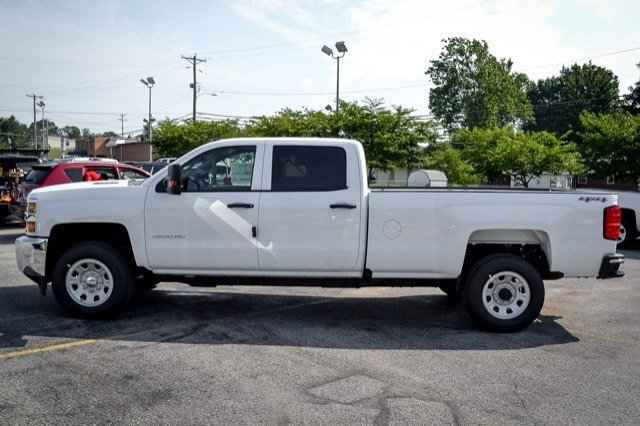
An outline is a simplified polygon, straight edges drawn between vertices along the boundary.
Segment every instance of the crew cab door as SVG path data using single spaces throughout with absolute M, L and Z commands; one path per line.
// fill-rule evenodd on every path
M 361 214 L 361 192 L 359 175 L 346 166 L 357 166 L 356 151 L 352 146 L 337 144 L 312 145 L 304 142 L 296 143 L 271 141 L 266 144 L 265 163 L 257 233 L 259 266 L 262 271 L 337 273 L 355 270 L 360 252 Z
M 168 194 L 161 182 L 157 187 L 149 189 L 145 209 L 145 227 L 147 255 L 151 267 L 158 270 L 230 272 L 257 271 L 258 267 L 256 242 L 254 234 L 258 213 L 264 144 L 256 142 L 237 145 L 222 146 L 200 153 L 182 164 L 182 193 L 178 195 Z M 219 171 L 224 169 L 226 173 L 222 176 Z

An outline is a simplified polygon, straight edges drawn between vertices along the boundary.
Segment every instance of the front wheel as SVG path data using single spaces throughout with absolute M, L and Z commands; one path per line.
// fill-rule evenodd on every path
M 115 248 L 102 242 L 85 242 L 73 246 L 60 256 L 54 267 L 52 275 L 52 288 L 55 299 L 67 312 L 75 316 L 91 319 L 108 317 L 122 309 L 130 299 L 134 288 L 131 272 L 125 260 Z
M 545 294 L 544 285 L 541 277 L 537 270 L 528 262 L 522 258 L 511 254 L 495 254 L 487 257 L 479 261 L 470 271 L 467 283 L 466 296 L 469 312 L 472 317 L 480 327 L 494 331 L 508 332 L 521 330 L 533 322 L 539 314 L 543 306 Z

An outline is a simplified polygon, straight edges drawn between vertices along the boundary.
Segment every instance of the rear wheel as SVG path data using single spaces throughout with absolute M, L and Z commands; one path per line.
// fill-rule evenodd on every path
M 73 315 L 85 318 L 104 318 L 112 315 L 122 309 L 130 299 L 134 288 L 131 272 L 125 260 L 113 246 L 99 242 L 88 242 L 75 245 L 62 254 L 54 267 L 52 275 L 52 288 L 55 299 L 66 311 Z
M 536 319 L 540 312 L 544 302 L 544 285 L 541 277 L 537 270 L 528 262 L 520 257 L 509 254 L 495 254 L 487 257 L 479 261 L 471 270 L 468 277 L 466 295 L 469 313 L 479 326 L 489 330 L 506 332 L 522 330 Z
M 630 220 L 623 218 L 621 223 L 620 230 L 620 234 L 616 245 L 620 248 L 626 248 L 630 246 L 633 240 L 637 237 L 634 224 Z

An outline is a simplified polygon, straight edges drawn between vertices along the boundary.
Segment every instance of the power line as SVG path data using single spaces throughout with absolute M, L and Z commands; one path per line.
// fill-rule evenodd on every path
M 237 95 L 273 96 L 310 96 L 331 95 L 335 92 L 256 92 L 244 91 L 222 90 L 217 90 L 216 88 L 215 92 L 226 94 Z M 376 91 L 390 91 L 421 87 L 427 88 L 428 84 L 412 84 L 414 85 L 394 86 L 390 87 L 372 88 L 342 91 L 341 93 L 353 94 L 356 93 L 364 93 Z
M 225 50 L 218 50 L 203 52 L 199 52 L 202 54 L 221 54 L 243 52 L 254 51 L 259 50 L 270 49 L 276 47 L 281 47 L 320 41 L 330 38 L 335 37 L 354 34 L 361 32 L 356 30 L 352 31 L 328 35 L 312 39 L 309 39 L 301 41 L 297 41 L 281 43 L 259 46 L 254 47 L 244 48 Z
M 113 86 L 109 87 L 107 85 L 131 78 L 134 78 L 140 73 L 136 71 L 135 73 L 130 73 L 104 82 L 100 82 L 93 84 L 70 89 L 53 92 L 52 91 L 51 95 L 55 95 L 76 92 L 85 91 L 89 89 L 97 88 L 102 87 L 98 90 L 103 90 L 113 88 Z M 149 71 L 155 69 L 159 66 L 169 62 L 173 60 L 167 60 L 155 65 L 150 66 L 144 69 Z M 179 67 L 173 68 L 160 74 L 161 75 L 174 71 L 181 68 Z M 172 61 L 176 61 L 175 59 Z
M 569 63 L 574 63 L 581 62 L 597 58 L 605 57 L 633 51 L 640 50 L 640 45 L 635 47 L 606 53 L 598 55 L 591 55 L 593 56 L 583 58 L 554 63 L 552 64 L 543 65 L 531 67 L 520 69 L 517 71 L 525 71 L 543 68 L 554 66 L 563 65 Z
M 38 59 L 22 58 L 4 57 L 0 57 L 0 61 L 23 62 L 37 63 L 56 64 L 62 65 L 85 66 L 91 67 L 112 68 L 126 68 L 145 69 L 149 67 L 148 65 L 126 65 L 104 64 L 105 63 L 97 64 L 72 62 L 62 61 L 46 60 Z M 173 68 L 180 69 L 181 67 L 159 66 L 155 68 Z

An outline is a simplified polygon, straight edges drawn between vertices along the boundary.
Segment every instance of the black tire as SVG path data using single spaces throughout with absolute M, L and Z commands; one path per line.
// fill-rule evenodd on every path
M 445 282 L 447 283 L 442 283 L 437 287 L 448 296 L 451 301 L 457 301 L 461 300 L 462 296 L 462 292 L 458 288 L 455 282 Z
M 100 242 L 85 242 L 74 245 L 61 255 L 54 267 L 52 274 L 52 288 L 55 299 L 65 311 L 74 316 L 89 319 L 101 319 L 110 317 L 122 309 L 130 299 L 133 293 L 134 287 L 132 275 L 127 263 L 121 254 L 111 245 Z M 69 270 L 76 264 L 80 264 L 74 271 L 88 264 L 104 265 L 106 270 L 100 266 L 96 271 L 89 271 L 100 276 L 101 272 L 110 278 L 101 290 L 107 288 L 108 294 L 97 306 L 86 306 L 75 300 L 67 288 L 67 274 L 70 273 L 72 277 L 74 272 Z M 96 287 L 88 289 L 96 292 L 94 297 L 92 293 L 87 293 L 79 296 L 80 299 L 84 295 L 86 304 L 86 296 L 100 298 L 102 295 Z M 86 279 L 85 274 L 78 275 L 78 280 Z M 84 260 L 88 261 L 84 263 L 79 263 Z M 75 290 L 79 293 L 83 290 Z M 74 284 L 70 284 L 72 289 Z
M 632 244 L 636 237 L 636 230 L 634 225 L 629 219 L 623 218 L 621 222 L 621 238 L 622 239 L 618 240 L 617 247 L 620 248 L 629 248 Z
M 501 332 L 512 332 L 522 330 L 534 321 L 538 316 L 544 303 L 545 293 L 543 281 L 537 270 L 528 262 L 522 258 L 511 254 L 495 254 L 486 257 L 477 262 L 469 272 L 466 287 L 466 297 L 469 313 L 479 327 L 486 330 Z M 523 301 L 528 298 L 528 302 Z

